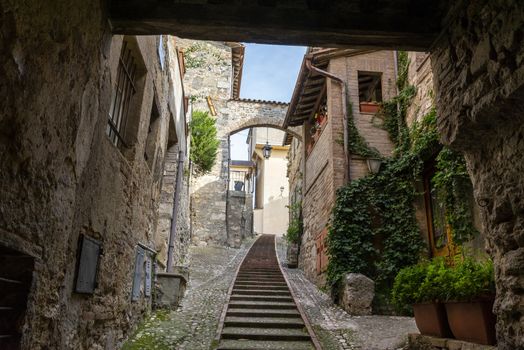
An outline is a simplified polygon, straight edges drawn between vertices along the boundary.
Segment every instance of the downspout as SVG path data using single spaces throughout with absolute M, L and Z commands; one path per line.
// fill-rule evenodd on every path
M 343 121 L 343 143 L 346 165 L 344 174 L 345 182 L 346 183 L 350 181 L 349 163 L 348 144 L 348 131 L 347 100 L 347 89 L 346 84 L 343 79 L 338 76 L 331 73 L 318 68 L 313 65 L 311 61 L 312 57 L 307 55 L 306 60 L 306 66 L 309 70 L 325 77 L 333 80 L 337 82 L 341 85 L 342 93 L 342 99 Z
M 181 191 L 183 177 L 184 161 L 184 151 L 180 150 L 179 153 L 177 170 L 176 179 L 176 185 L 174 193 L 172 217 L 171 220 L 171 225 L 168 248 L 166 268 L 166 272 L 172 272 L 173 268 L 173 255 L 175 244 L 175 239 L 177 228 L 177 214 L 179 210 L 180 195 Z

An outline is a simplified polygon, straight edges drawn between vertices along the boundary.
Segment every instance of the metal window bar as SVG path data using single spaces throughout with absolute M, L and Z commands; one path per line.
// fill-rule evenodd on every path
M 129 107 L 132 96 L 136 93 L 135 79 L 136 77 L 137 65 L 127 42 L 124 40 L 119 61 L 117 76 L 117 85 L 112 97 L 107 129 L 107 133 L 113 144 L 118 147 L 121 146 L 128 147 L 125 141 L 125 132 L 127 125 L 129 111 Z
M 247 172 L 243 171 L 231 171 L 230 174 L 230 179 L 229 190 L 233 191 L 237 190 L 238 191 L 244 191 L 249 190 L 249 185 L 247 176 Z M 238 184 L 241 183 L 241 185 L 235 185 Z

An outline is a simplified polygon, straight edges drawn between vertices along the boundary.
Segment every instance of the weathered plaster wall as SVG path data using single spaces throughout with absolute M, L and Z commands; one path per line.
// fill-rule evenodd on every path
M 498 318 L 498 348 L 506 350 L 524 348 L 524 207 L 522 199 L 524 195 L 524 160 L 524 39 L 524 7 L 520 1 L 457 1 L 448 16 L 446 29 L 431 53 L 431 58 L 437 94 L 438 123 L 442 141 L 464 152 L 474 187 L 475 199 L 481 208 L 480 212 L 490 252 L 495 262 L 497 293 L 495 308 Z
M 163 125 L 162 130 L 167 131 L 167 75 L 161 70 L 157 54 L 157 37 L 137 38 L 137 45 L 148 73 L 141 82 L 143 89 L 136 110 L 136 141 L 124 156 L 105 136 L 112 88 L 116 83 L 116 69 L 123 37 L 110 35 L 100 3 L 77 1 L 55 1 L 51 3 L 27 2 L 1 2 L 0 7 L 0 112 L 0 243 L 34 256 L 36 261 L 23 338 L 23 349 L 115 349 L 148 308 L 151 301 L 142 298 L 137 302 L 130 301 L 136 245 L 140 242 L 149 245 L 153 244 L 155 209 L 157 205 L 158 179 L 144 160 L 145 141 L 155 90 Z M 104 253 L 101 257 L 95 295 L 73 294 L 77 241 L 81 233 L 102 241 Z M 160 132 L 157 141 L 160 150 L 165 148 L 166 134 Z
M 194 110 L 211 111 L 206 98 L 209 96 L 216 111 L 216 123 L 220 144 L 216 162 L 210 173 L 194 179 L 192 186 L 191 200 L 192 242 L 196 244 L 207 244 L 208 242 L 218 244 L 227 244 L 226 210 L 229 155 L 229 146 L 228 139 L 229 135 L 243 129 L 260 125 L 266 125 L 278 127 L 282 125 L 288 104 L 243 100 L 231 100 L 232 73 L 231 52 L 230 46 L 219 42 L 199 42 L 187 40 L 180 40 L 179 45 L 186 48 L 187 71 L 184 80 L 184 84 L 187 95 L 192 97 Z

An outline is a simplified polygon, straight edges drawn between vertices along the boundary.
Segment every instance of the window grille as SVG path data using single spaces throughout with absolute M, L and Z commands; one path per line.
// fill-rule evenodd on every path
M 129 106 L 132 98 L 136 91 L 137 64 L 127 41 L 124 40 L 119 60 L 117 76 L 117 84 L 112 96 L 107 129 L 107 134 L 114 145 L 118 147 L 127 147 L 125 140 L 125 133 L 129 110 Z

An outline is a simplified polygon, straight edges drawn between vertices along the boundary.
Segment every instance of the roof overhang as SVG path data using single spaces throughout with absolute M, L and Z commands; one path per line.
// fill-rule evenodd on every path
M 318 106 L 319 99 L 324 92 L 325 94 L 326 77 L 308 69 L 305 61 L 310 60 L 313 65 L 322 70 L 327 70 L 330 60 L 339 57 L 348 57 L 376 51 L 374 50 L 340 49 L 314 49 L 310 48 L 304 56 L 292 97 L 284 122 L 283 127 L 286 128 L 290 126 L 298 126 L 304 124 L 307 120 L 312 118 Z M 291 139 L 286 136 L 285 143 L 290 142 Z
M 239 43 L 233 42 L 228 42 L 225 44 L 231 47 L 232 57 L 231 56 L 232 63 L 233 77 L 232 81 L 231 98 L 234 99 L 239 99 L 241 84 L 243 67 L 245 51 L 245 46 Z

